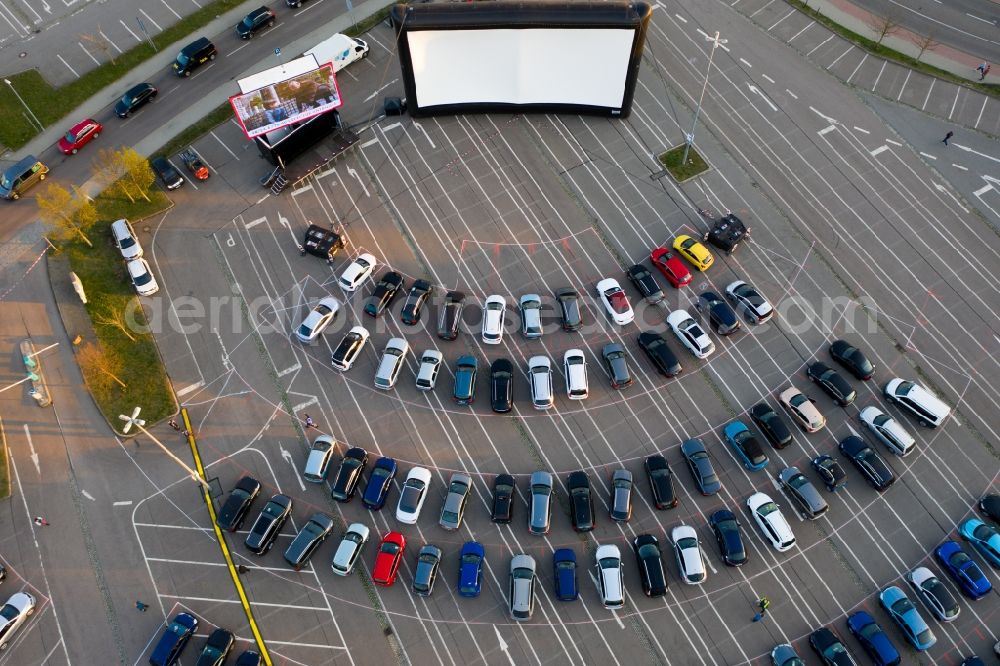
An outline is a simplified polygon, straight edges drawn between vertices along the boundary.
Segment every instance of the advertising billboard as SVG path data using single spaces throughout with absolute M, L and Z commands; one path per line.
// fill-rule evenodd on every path
M 298 123 L 318 115 L 335 110 L 343 104 L 331 64 L 295 75 L 231 97 L 230 102 L 238 122 L 248 138 L 258 137 L 285 126 Z

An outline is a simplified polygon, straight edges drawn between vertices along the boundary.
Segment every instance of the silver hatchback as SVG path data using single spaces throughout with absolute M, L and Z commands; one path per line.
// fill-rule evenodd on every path
M 531 496 L 529 518 L 529 533 L 536 535 L 546 535 L 550 529 L 552 505 L 553 477 L 548 471 L 537 471 L 531 474 L 530 483 Z
M 528 621 L 532 617 L 534 606 L 536 575 L 536 562 L 532 556 L 524 554 L 517 554 L 511 559 L 509 584 L 510 616 L 515 621 Z
M 447 530 L 456 530 L 460 527 L 471 489 L 472 480 L 469 475 L 462 473 L 453 473 L 449 483 L 449 490 L 442 509 L 439 521 L 439 525 Z
M 630 519 L 632 511 L 632 504 L 631 500 L 633 485 L 633 476 L 631 472 L 625 469 L 614 470 L 611 480 L 610 501 L 610 516 L 614 521 L 625 522 Z

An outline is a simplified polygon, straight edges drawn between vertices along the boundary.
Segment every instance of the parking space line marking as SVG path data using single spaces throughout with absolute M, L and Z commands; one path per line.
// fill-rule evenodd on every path
M 919 154 L 930 159 L 935 160 L 938 158 L 935 156 L 921 151 Z
M 239 157 L 216 135 L 213 129 L 210 133 L 223 147 L 233 158 L 239 161 Z
M 245 223 L 245 229 L 248 230 L 255 226 L 256 226 L 266 221 L 266 215 L 265 217 L 261 217 L 253 220 L 249 222 Z
M 264 195 L 255 202 L 255 205 L 258 205 L 262 203 L 269 198 L 270 195 Z
M 688 22 L 686 18 L 685 18 L 679 14 L 675 13 L 674 15 L 676 19 L 686 24 Z M 657 3 L 661 8 L 666 9 L 666 7 L 660 3 Z
M 171 594 L 167 593 L 159 593 L 158 596 L 164 598 L 176 599 L 186 601 L 192 601 L 216 603 L 229 604 L 237 604 L 242 602 L 237 599 L 230 599 L 210 598 Z M 300 610 L 321 611 L 326 612 L 327 608 L 276 603 L 270 602 L 254 601 L 254 604 L 260 606 Z
M 817 132 L 821 136 L 822 136 L 836 129 L 836 125 L 830 125 L 828 126 Z
M 180 398 L 204 386 L 205 384 L 204 379 L 176 391 L 176 397 Z
M 785 89 L 786 93 L 790 95 L 792 98 L 797 100 L 799 98 L 793 92 L 788 89 Z
M 862 66 L 866 62 L 868 54 L 866 53 L 846 81 L 849 84 L 858 71 Z
M 804 32 L 813 25 L 815 24 L 815 21 L 812 21 L 809 23 L 793 36 L 788 40 L 789 44 L 796 38 Z
M 103 33 L 103 31 L 99 31 L 100 36 L 119 52 L 120 55 L 124 51 L 114 42 Z
M 963 86 L 956 86 L 956 93 L 948 118 L 950 120 L 954 113 L 960 95 L 963 89 Z
M 126 501 L 117 501 L 113 502 L 113 506 L 130 506 L 134 503 L 131 499 Z
M 305 402 L 293 406 L 293 412 L 297 412 L 301 411 L 307 407 L 315 404 L 319 404 L 318 398 L 314 396 L 309 400 Z
M 741 57 L 740 59 L 739 57 L 739 61 L 748 68 L 752 68 L 752 64 L 748 61 L 745 59 Z
M 152 19 L 143 9 L 139 8 L 139 11 L 156 27 L 158 31 L 162 32 L 163 28 Z
M 881 153 L 887 150 L 888 150 L 888 146 L 883 145 L 869 152 L 872 156 L 876 156 Z
M 57 58 L 79 79 L 79 74 L 69 64 L 61 55 L 57 54 Z
M 857 126 L 853 126 L 853 129 L 867 135 L 871 133 L 867 130 Z
M 144 41 L 139 36 L 135 34 L 123 20 L 119 19 L 120 24 L 139 42 Z
M 335 650 L 346 650 L 351 649 L 347 646 L 337 646 L 326 644 L 318 644 L 306 643 L 291 641 L 286 641 L 270 640 L 270 644 L 278 645 L 302 647 L 321 649 L 325 648 Z
M 396 122 L 385 126 L 381 128 L 383 132 L 394 129 L 400 127 L 401 127 L 401 123 L 397 122 Z
M 165 7 L 176 16 L 178 20 L 182 19 L 182 16 L 175 11 L 165 0 L 161 0 Z
M 994 188 L 991 184 L 988 184 L 972 193 L 976 196 L 980 196 Z
M 985 110 L 986 105 L 988 101 L 989 97 L 984 95 L 984 102 L 974 127 L 978 129 L 978 126 Z
M 891 139 L 885 139 L 886 143 L 887 143 L 900 147 L 902 146 L 902 143 L 896 141 Z
M 283 370 L 278 372 L 276 376 L 281 377 L 301 369 L 302 368 L 301 363 L 297 363 L 292 366 Z
M 292 191 L 292 196 L 294 197 L 312 190 L 313 186 L 310 182 L 310 184 L 297 188 Z
M 774 29 L 778 25 L 797 11 L 793 9 L 789 11 L 789 12 L 776 22 L 770 26 L 767 30 L 769 32 Z
M 81 42 L 78 42 L 78 44 L 85 54 L 93 60 L 95 64 L 99 66 L 101 65 L 100 61 L 96 58 L 85 48 Z
M 958 164 L 952 163 L 952 167 L 956 168 L 963 171 L 968 171 L 968 168 L 964 166 Z
M 379 143 L 379 139 L 375 138 L 361 144 L 360 146 L 361 148 L 365 148 Z
M 937 79 L 932 77 L 931 80 L 931 84 L 928 89 L 928 91 L 923 104 L 921 107 L 922 112 L 924 110 L 929 100 L 930 96 L 932 92 Z
M 897 96 L 897 101 L 899 101 L 905 89 L 913 70 L 912 69 L 907 71 L 907 75 Z
M 207 562 L 187 560 L 183 560 L 168 558 L 146 557 L 147 561 L 167 563 L 170 564 L 181 564 L 198 566 L 221 567 L 225 567 L 227 564 L 220 562 Z M 287 567 L 250 566 L 248 570 L 255 570 L 272 572 L 287 573 L 292 571 Z
M 772 84 L 776 83 L 774 79 L 765 74 L 760 75 L 771 84 Z
M 205 485 L 201 485 L 202 496 L 208 510 L 214 532 L 236 590 L 240 598 L 240 602 L 244 609 L 250 627 L 260 651 L 261 656 L 267 666 L 273 666 L 267 647 L 258 627 L 241 581 L 232 560 L 227 543 L 217 523 L 214 504 L 206 489 Z M 202 483 L 207 483 L 206 474 L 193 433 L 193 428 L 186 408 L 182 408 L 181 413 L 188 441 Z
M 807 53 L 806 52 L 806 57 L 810 56 L 811 54 L 826 43 L 832 39 L 834 35 L 832 33 L 828 38 L 819 44 Z

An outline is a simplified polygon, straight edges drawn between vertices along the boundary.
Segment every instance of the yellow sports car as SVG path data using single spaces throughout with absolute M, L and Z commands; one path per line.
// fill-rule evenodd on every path
M 714 257 L 702 243 L 687 235 L 679 235 L 674 241 L 673 248 L 696 268 L 700 271 L 706 271 L 714 262 Z

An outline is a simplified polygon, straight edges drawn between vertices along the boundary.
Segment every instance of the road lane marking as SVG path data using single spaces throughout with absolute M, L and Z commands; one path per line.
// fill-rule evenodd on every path
M 866 134 L 866 135 L 871 133 L 867 130 L 857 126 L 853 126 L 853 129 L 862 133 Z
M 81 494 L 87 499 L 91 501 L 96 501 L 94 497 L 87 491 L 85 490 L 81 490 Z
M 257 218 L 249 222 L 245 223 L 245 229 L 248 230 L 266 221 L 266 216 L 264 217 Z
M 922 152 L 919 152 L 920 155 L 930 159 L 932 160 L 936 160 L 938 158 L 935 156 L 927 153 L 920 151 Z
M 113 506 L 130 506 L 134 503 L 131 499 L 126 501 L 117 501 L 113 502 Z

